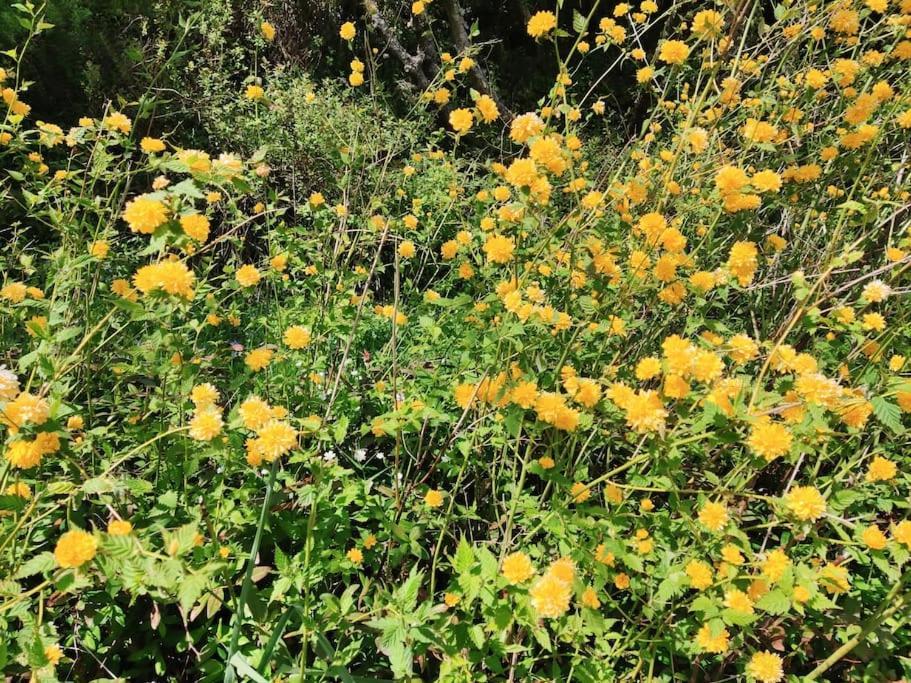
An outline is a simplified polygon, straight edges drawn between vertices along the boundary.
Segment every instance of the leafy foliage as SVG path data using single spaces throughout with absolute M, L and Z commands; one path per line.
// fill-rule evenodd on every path
M 908 676 L 909 550 L 907 416 L 911 409 L 907 305 L 909 180 L 911 3 L 784 3 L 763 17 L 758 6 L 565 5 L 531 13 L 511 30 L 555 63 L 533 112 L 507 112 L 496 87 L 521 73 L 486 80 L 476 26 L 450 33 L 454 3 L 413 3 L 409 21 L 388 26 L 389 7 L 344 8 L 320 68 L 288 63 L 268 7 L 212 1 L 155 29 L 162 39 L 136 55 L 143 76 L 131 97 L 116 99 L 65 129 L 36 117 L 29 55 L 57 35 L 50 8 L 17 3 L 2 19 L 22 27 L 18 46 L 3 54 L 0 206 L 7 248 L 0 256 L 0 434 L 0 670 L 36 680 L 579 680 L 895 680 Z M 440 61 L 397 90 L 383 50 L 433 53 Z M 645 113 L 641 130 L 627 136 L 613 124 L 633 107 Z M 627 103 L 608 98 L 618 81 L 635 93 Z

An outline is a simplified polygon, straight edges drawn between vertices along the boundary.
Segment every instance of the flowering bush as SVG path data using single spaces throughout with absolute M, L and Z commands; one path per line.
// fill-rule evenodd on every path
M 534 111 L 515 114 L 471 85 L 479 53 L 441 54 L 438 73 L 393 126 L 319 150 L 336 176 L 301 190 L 269 145 L 238 152 L 185 147 L 178 134 L 157 133 L 151 106 L 114 105 L 67 128 L 33 119 L 21 67 L 25 48 L 51 28 L 33 5 L 17 5 L 30 40 L 3 55 L 0 154 L 6 249 L 0 257 L 0 436 L 0 668 L 11 677 L 60 679 L 441 680 L 897 680 L 908 676 L 911 529 L 906 425 L 911 407 L 908 307 L 911 2 L 783 3 L 767 18 L 758 4 L 662 7 L 648 0 L 637 5 L 541 8 L 528 19 L 524 39 L 550 44 L 559 76 Z M 367 35 L 385 24 L 369 3 L 365 15 L 339 21 L 339 45 L 352 69 L 324 87 L 363 115 L 388 116 Z M 333 118 L 296 109 L 321 105 L 319 83 L 301 98 L 271 84 L 290 82 L 282 67 L 266 66 L 236 91 L 237 131 L 293 113 L 304 131 Z M 606 76 L 626 79 L 650 105 L 639 135 L 608 149 L 609 106 L 597 89 Z M 274 25 L 259 15 L 248 18 L 254 56 L 277 40 Z M 437 3 L 415 2 L 414 21 L 429 21 Z M 586 67 L 597 54 L 614 59 L 602 75 Z

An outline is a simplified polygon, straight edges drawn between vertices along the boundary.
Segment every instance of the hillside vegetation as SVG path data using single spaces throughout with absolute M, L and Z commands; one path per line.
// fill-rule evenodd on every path
M 911 0 L 666 2 L 334 2 L 170 1 L 13 5 L 0 12 L 0 450 L 0 670 L 10 681 L 579 681 L 899 681 L 911 678 L 911 462 L 907 429 L 911 426 L 911 211 Z

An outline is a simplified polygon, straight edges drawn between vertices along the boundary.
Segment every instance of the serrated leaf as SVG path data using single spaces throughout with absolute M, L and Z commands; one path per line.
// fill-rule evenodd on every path
M 349 424 L 349 418 L 346 416 L 341 416 L 335 423 L 333 427 L 333 438 L 337 444 L 341 443 L 344 439 L 346 435 Z
M 402 586 L 397 589 L 396 594 L 397 602 L 404 612 L 411 612 L 416 605 L 418 592 L 420 587 L 423 576 L 423 572 L 417 570 L 414 566 L 408 578 Z
M 898 405 L 889 401 L 883 397 L 874 397 L 871 401 L 873 412 L 877 419 L 884 425 L 897 434 L 902 434 L 905 430 L 901 420 L 901 411 Z
M 178 593 L 178 598 L 182 609 L 187 612 L 193 607 L 203 592 L 207 583 L 207 579 L 204 575 L 198 574 L 192 574 L 185 577 L 180 586 Z
M 396 679 L 410 677 L 412 673 L 413 658 L 411 649 L 401 641 L 397 641 L 387 648 L 387 654 L 393 673 Z
M 131 557 L 137 551 L 135 537 L 129 535 L 105 535 L 101 543 L 103 553 L 112 557 L 122 560 Z
M 665 578 L 661 582 L 654 596 L 654 603 L 658 606 L 662 605 L 672 598 L 681 593 L 687 582 L 687 576 L 682 570 L 671 570 Z
M 771 614 L 778 615 L 783 615 L 790 609 L 790 601 L 786 595 L 779 589 L 774 589 L 763 595 L 756 603 L 756 607 Z
M 33 557 L 21 565 L 17 572 L 13 577 L 15 579 L 21 579 L 51 571 L 55 568 L 56 564 L 55 558 L 51 552 L 43 552 Z
M 577 33 L 581 34 L 586 31 L 587 25 L 587 21 L 584 15 L 581 14 L 578 10 L 574 9 L 573 12 L 573 18 L 572 22 L 573 30 Z
M 459 576 L 471 570 L 475 560 L 472 547 L 463 536 L 460 541 L 455 554 L 452 560 L 453 567 Z

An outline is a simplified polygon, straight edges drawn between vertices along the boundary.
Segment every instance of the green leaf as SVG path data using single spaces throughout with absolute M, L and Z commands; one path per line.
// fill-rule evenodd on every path
M 409 612 L 413 610 L 416 605 L 418 591 L 420 587 L 423 576 L 423 572 L 417 570 L 416 566 L 412 568 L 409 577 L 402 586 L 398 588 L 396 592 L 397 602 L 404 612 Z
M 18 495 L 0 495 L 0 510 L 7 511 L 21 511 L 26 505 L 26 499 Z
M 270 682 L 257 672 L 246 660 L 241 653 L 235 653 L 229 662 L 234 668 L 237 674 L 241 677 L 247 678 L 258 683 L 268 683 Z
M 333 427 L 333 438 L 337 444 L 341 443 L 344 439 L 346 435 L 350 420 L 347 416 L 343 416 L 338 419 Z
M 783 615 L 790 609 L 790 601 L 786 595 L 779 589 L 774 589 L 764 594 L 756 603 L 756 607 L 771 614 L 778 615 Z
M 673 569 L 668 574 L 660 583 L 654 597 L 654 603 L 658 606 L 662 605 L 672 598 L 680 594 L 687 583 L 687 577 L 685 573 L 678 569 Z
M 901 421 L 901 411 L 897 405 L 882 397 L 874 397 L 871 402 L 874 414 L 879 421 L 895 433 L 900 434 L 905 431 Z
M 112 479 L 100 477 L 96 477 L 85 481 L 83 485 L 83 491 L 87 494 L 91 495 L 112 492 L 115 488 L 115 483 Z
M 584 33 L 587 27 L 587 21 L 584 15 L 581 14 L 578 10 L 574 9 L 573 12 L 573 18 L 572 23 L 574 31 L 579 34 Z
M 401 678 L 410 677 L 412 673 L 413 657 L 411 648 L 401 641 L 397 641 L 388 648 L 387 653 L 395 678 Z
M 740 626 L 746 626 L 756 621 L 760 617 L 755 614 L 750 614 L 730 609 L 724 609 L 721 614 L 722 619 L 728 624 Z
M 21 565 L 17 572 L 13 577 L 15 579 L 22 579 L 51 571 L 55 568 L 56 564 L 55 558 L 51 552 L 43 552 L 33 557 Z
M 105 535 L 101 543 L 103 553 L 112 557 L 122 560 L 130 557 L 136 554 L 137 547 L 135 538 L 131 535 Z
M 475 560 L 473 549 L 464 536 L 460 540 L 455 555 L 452 560 L 453 567 L 460 576 L 470 571 L 474 564 Z
M 180 605 L 184 612 L 188 612 L 195 604 L 204 591 L 207 581 L 207 576 L 200 574 L 192 574 L 185 577 L 178 591 L 178 597 Z

